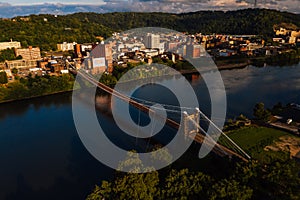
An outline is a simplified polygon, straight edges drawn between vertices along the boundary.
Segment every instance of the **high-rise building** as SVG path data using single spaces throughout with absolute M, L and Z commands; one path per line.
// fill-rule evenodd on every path
M 107 67 L 107 71 L 110 72 L 112 72 L 113 68 L 113 63 L 112 48 L 110 44 L 100 44 L 96 46 L 92 49 L 91 56 L 93 58 L 105 58 L 105 62 Z
M 146 35 L 144 39 L 144 43 L 146 47 L 147 48 L 160 48 L 160 35 L 151 34 L 147 34 L 147 37 Z
M 192 58 L 199 58 L 201 54 L 201 47 L 202 49 L 201 45 L 195 44 L 189 44 L 188 46 L 187 44 L 186 51 L 186 56 Z

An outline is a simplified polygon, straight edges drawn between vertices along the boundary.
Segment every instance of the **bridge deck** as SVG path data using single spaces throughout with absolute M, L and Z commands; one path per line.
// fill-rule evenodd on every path
M 105 91 L 127 102 L 131 105 L 142 111 L 146 113 L 155 112 L 144 105 L 140 103 L 135 101 L 128 97 L 118 92 L 106 85 L 97 81 L 85 74 L 75 70 L 70 69 L 71 73 L 76 74 L 78 74 L 92 84 Z M 248 161 L 247 159 L 237 153 L 222 145 L 217 143 L 217 145 L 214 145 L 212 151 L 216 154 L 222 157 L 227 156 L 231 157 L 235 156 L 239 158 L 244 161 Z M 198 143 L 203 144 L 205 137 L 205 136 L 200 133 L 195 134 L 197 135 L 189 135 L 189 137 Z M 169 126 L 170 126 L 176 129 L 180 129 L 180 124 L 175 121 L 168 118 L 167 117 L 166 122 Z

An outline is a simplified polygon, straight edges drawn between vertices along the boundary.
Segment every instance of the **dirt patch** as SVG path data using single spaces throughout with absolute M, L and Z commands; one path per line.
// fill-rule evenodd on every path
M 277 141 L 273 144 L 265 147 L 264 150 L 269 151 L 269 150 L 274 151 L 284 151 L 289 152 L 291 157 L 296 157 L 300 152 L 300 138 L 289 136 L 283 136 L 281 137 L 280 137 L 278 141 Z

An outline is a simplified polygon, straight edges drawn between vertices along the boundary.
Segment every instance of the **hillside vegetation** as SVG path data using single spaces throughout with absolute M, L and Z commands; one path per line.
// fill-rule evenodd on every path
M 230 11 L 226 12 L 220 11 L 202 11 L 190 13 L 175 14 L 161 13 L 137 13 L 133 12 L 113 13 L 100 14 L 92 13 L 77 13 L 63 16 L 43 15 L 30 15 L 25 21 L 23 17 L 17 17 L 10 20 L 0 20 L 0 41 L 8 41 L 12 38 L 13 40 L 20 41 L 25 48 L 27 45 L 40 46 L 42 50 L 56 50 L 56 43 L 67 42 L 76 42 L 80 43 L 89 42 L 94 42 L 98 40 L 95 36 L 102 36 L 105 38 L 109 37 L 114 31 L 123 31 L 139 27 L 162 27 L 172 29 L 178 31 L 192 33 L 200 32 L 206 34 L 216 33 L 233 34 L 258 34 L 267 37 L 272 35 L 274 25 L 283 23 L 292 24 L 297 27 L 300 27 L 300 15 L 272 10 L 262 9 L 245 9 L 247 10 Z

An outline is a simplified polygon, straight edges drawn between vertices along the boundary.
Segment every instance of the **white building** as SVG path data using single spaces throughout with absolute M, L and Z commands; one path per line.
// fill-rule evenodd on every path
M 159 55 L 159 52 L 156 50 L 144 50 L 146 56 L 154 57 L 155 56 Z
M 19 42 L 13 41 L 9 41 L 11 42 L 0 42 L 0 50 L 4 50 L 9 48 L 9 49 L 13 48 L 18 49 L 16 48 L 21 48 L 21 43 Z
M 263 46 L 262 44 L 254 43 L 249 43 L 247 46 L 247 50 L 251 51 L 254 50 L 260 49 L 264 47 Z
M 65 42 L 61 44 L 57 44 L 57 47 L 58 51 L 67 51 L 74 50 L 74 45 L 78 44 L 76 42 L 70 43 Z

